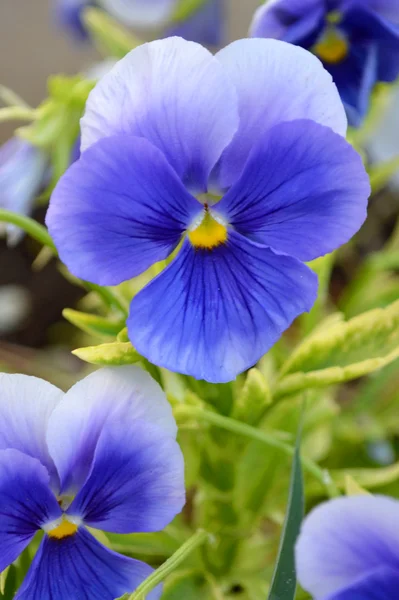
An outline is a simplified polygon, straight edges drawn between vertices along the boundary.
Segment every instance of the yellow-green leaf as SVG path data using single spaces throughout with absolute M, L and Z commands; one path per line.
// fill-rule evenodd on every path
M 257 424 L 262 417 L 266 408 L 272 401 L 271 391 L 268 383 L 264 375 L 257 368 L 253 368 L 248 373 L 245 383 L 236 400 L 233 414 L 234 418 L 238 419 L 253 425 Z
M 396 359 L 399 355 L 399 300 L 386 308 L 369 311 L 346 322 L 338 322 L 328 327 L 319 327 L 314 334 L 308 337 L 299 347 L 283 367 L 276 393 L 277 397 L 295 393 L 307 388 L 316 387 L 321 387 L 346 381 L 360 377 L 379 369 Z
M 117 336 L 124 324 L 124 321 L 119 320 L 117 321 L 113 321 L 107 318 L 78 311 L 71 309 L 64 309 L 63 314 L 64 318 L 69 321 L 69 322 L 83 331 L 92 335 L 103 337 L 111 337 L 115 338 Z
M 10 567 L 7 567 L 0 575 L 0 591 L 1 595 L 4 595 L 5 591 L 6 582 L 8 574 Z
M 92 364 L 105 366 L 133 364 L 139 362 L 142 358 L 128 341 L 127 343 L 116 342 L 115 343 L 103 344 L 96 346 L 81 348 L 73 351 L 73 354 L 77 356 L 84 361 Z

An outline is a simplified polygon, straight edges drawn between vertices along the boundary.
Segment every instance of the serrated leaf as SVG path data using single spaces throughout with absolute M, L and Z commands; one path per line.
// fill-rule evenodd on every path
M 268 600 L 294 600 L 296 591 L 295 544 L 299 534 L 304 514 L 304 493 L 302 469 L 300 454 L 301 426 L 300 425 L 297 437 L 295 452 L 293 459 L 288 506 L 276 565 L 268 598 Z
M 257 368 L 249 369 L 244 385 L 235 402 L 233 414 L 234 418 L 245 422 L 249 424 L 254 425 L 258 423 L 264 414 L 265 410 L 272 402 L 272 397 L 270 387 L 264 375 Z
M 115 338 L 118 334 L 123 326 L 125 322 L 120 320 L 116 322 L 103 317 L 82 312 L 71 309 L 64 309 L 62 314 L 66 320 L 83 331 L 92 335 L 103 337 L 111 337 Z
M 360 377 L 383 367 L 399 357 L 399 300 L 386 308 L 369 311 L 346 322 L 338 323 L 334 327 L 321 328 L 303 342 L 284 366 L 276 392 L 277 397 L 295 393 L 307 388 L 324 386 L 339 383 Z
M 96 346 L 76 349 L 72 353 L 77 356 L 82 360 L 91 364 L 105 366 L 109 366 L 113 365 L 117 366 L 137 363 L 142 360 L 141 356 L 133 347 L 130 343 L 114 342 L 116 343 L 103 344 Z

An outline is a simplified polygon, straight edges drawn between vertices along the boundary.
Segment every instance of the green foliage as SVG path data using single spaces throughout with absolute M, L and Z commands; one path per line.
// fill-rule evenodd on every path
M 113 57 L 117 59 L 122 58 L 131 50 L 143 42 L 137 38 L 105 12 L 95 7 L 88 7 L 83 14 L 83 20 L 95 45 L 103 55 Z
M 292 355 L 283 367 L 276 393 L 277 397 L 295 393 L 311 387 L 321 387 L 346 381 L 357 378 L 377 370 L 395 360 L 399 355 L 399 300 L 385 309 L 377 309 L 363 314 L 354 318 L 347 322 L 336 322 L 320 328 L 303 342 Z
M 82 360 L 95 365 L 108 366 L 117 366 L 129 364 L 134 364 L 141 361 L 142 358 L 133 347 L 130 342 L 115 342 L 77 349 L 72 352 Z
M 63 314 L 64 318 L 81 330 L 89 334 L 99 337 L 109 337 L 116 338 L 124 325 L 124 320 L 115 321 L 107 318 L 70 309 L 64 309 Z

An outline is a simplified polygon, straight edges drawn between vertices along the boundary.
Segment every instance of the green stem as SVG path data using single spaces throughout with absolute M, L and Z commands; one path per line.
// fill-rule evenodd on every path
M 225 417 L 216 413 L 192 406 L 180 406 L 175 409 L 175 415 L 178 419 L 179 416 L 188 417 L 194 417 L 218 427 L 229 431 L 252 439 L 274 448 L 278 449 L 290 456 L 295 455 L 295 448 L 283 441 L 265 432 L 229 417 Z M 330 497 L 334 497 L 340 495 L 338 489 L 335 485 L 327 470 L 320 468 L 315 462 L 308 458 L 302 456 L 302 463 L 304 468 L 322 483 Z
M 0 209 L 0 222 L 4 222 L 18 226 L 32 237 L 43 245 L 49 247 L 56 255 L 57 251 L 53 241 L 46 228 L 29 217 L 10 211 L 4 209 Z
M 205 542 L 210 539 L 210 534 L 203 530 L 199 530 L 188 540 L 162 565 L 155 571 L 138 587 L 134 593 L 126 597 L 126 600 L 144 600 L 148 594 L 181 564 L 187 557 L 191 553 Z
M 12 107 L 0 108 L 0 122 L 5 122 L 13 120 L 17 120 L 32 121 L 36 119 L 36 112 L 34 109 L 17 106 L 10 106 Z

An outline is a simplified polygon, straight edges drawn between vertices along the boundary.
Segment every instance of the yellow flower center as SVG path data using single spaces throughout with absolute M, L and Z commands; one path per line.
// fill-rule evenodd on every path
M 53 529 L 48 532 L 49 538 L 62 539 L 74 535 L 78 529 L 78 525 L 67 520 L 67 519 L 64 515 L 60 524 Z
M 337 64 L 343 61 L 346 57 L 348 55 L 349 47 L 348 43 L 344 36 L 340 33 L 336 27 L 332 26 L 328 26 L 321 40 L 313 47 L 313 51 L 323 62 L 331 64 Z
M 199 225 L 193 230 L 188 232 L 188 237 L 190 241 L 195 248 L 210 249 L 214 248 L 226 242 L 227 238 L 227 228 L 213 217 L 211 215 L 207 205 L 204 205 L 205 209 L 204 217 Z

